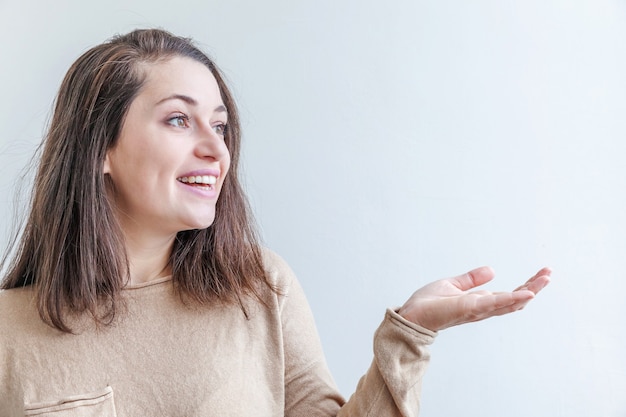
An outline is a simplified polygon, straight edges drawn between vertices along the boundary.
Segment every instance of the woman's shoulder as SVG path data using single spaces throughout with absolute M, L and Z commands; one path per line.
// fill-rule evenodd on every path
M 278 291 L 276 293 L 280 300 L 294 291 L 301 291 L 300 284 L 296 275 L 284 258 L 272 250 L 264 247 L 262 250 L 263 256 L 263 265 L 265 269 L 265 274 L 270 285 Z
M 7 340 L 13 338 L 20 332 L 24 332 L 28 333 L 31 326 L 41 326 L 43 323 L 39 316 L 34 293 L 33 288 L 29 286 L 11 289 L 0 290 L 0 340 Z
M 31 310 L 35 305 L 34 292 L 32 286 L 26 286 L 17 288 L 0 290 L 0 316 L 3 321 L 6 316 L 12 313 L 18 313 L 18 314 L 24 310 Z
M 282 292 L 286 292 L 296 279 L 294 272 L 283 258 L 271 249 L 264 247 L 263 246 L 262 251 L 263 262 L 265 271 L 270 284 L 278 288 L 282 294 Z

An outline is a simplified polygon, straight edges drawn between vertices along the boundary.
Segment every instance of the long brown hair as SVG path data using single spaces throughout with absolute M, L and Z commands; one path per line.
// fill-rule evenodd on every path
M 208 229 L 183 231 L 177 234 L 170 259 L 174 282 L 183 297 L 204 304 L 218 300 L 243 304 L 243 297 L 251 294 L 261 298 L 259 284 L 268 285 L 263 267 L 261 251 L 252 221 L 248 204 L 238 178 L 241 136 L 237 109 L 231 94 L 215 64 L 188 39 L 175 36 L 163 30 L 149 29 L 118 36 L 85 52 L 70 68 L 60 87 L 49 129 L 44 141 L 28 217 L 0 288 L 7 289 L 33 285 L 40 316 L 47 324 L 70 333 L 65 313 L 90 313 L 99 325 L 110 323 L 119 307 L 121 290 L 128 281 L 128 265 L 122 233 L 107 195 L 110 177 L 103 175 L 103 163 L 107 151 L 115 145 L 130 105 L 141 89 L 146 77 L 139 64 L 149 64 L 179 56 L 191 58 L 205 65 L 216 78 L 229 118 L 225 139 L 231 158 L 230 172 L 225 179 L 217 204 L 215 222 Z

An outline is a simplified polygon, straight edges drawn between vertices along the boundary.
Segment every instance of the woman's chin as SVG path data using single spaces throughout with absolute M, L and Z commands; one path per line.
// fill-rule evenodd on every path
M 212 218 L 203 219 L 199 219 L 196 221 L 190 222 L 180 231 L 191 230 L 201 230 L 209 228 L 214 222 L 214 217 L 210 217 Z

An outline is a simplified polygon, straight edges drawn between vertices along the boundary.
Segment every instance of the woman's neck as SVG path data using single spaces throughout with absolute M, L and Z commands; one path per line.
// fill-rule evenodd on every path
M 171 236 L 158 238 L 145 236 L 139 237 L 126 235 L 126 248 L 129 264 L 130 285 L 135 285 L 143 283 L 159 278 L 171 275 L 170 257 L 173 246 L 175 235 Z

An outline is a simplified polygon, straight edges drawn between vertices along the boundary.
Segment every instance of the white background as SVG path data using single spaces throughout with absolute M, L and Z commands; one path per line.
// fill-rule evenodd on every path
M 432 348 L 433 359 L 424 382 L 422 416 L 626 416 L 626 308 L 624 303 L 626 258 L 626 139 L 626 4 L 624 0 L 415 1 L 334 0 L 122 1 L 0 1 L 0 244 L 7 240 L 14 216 L 12 203 L 17 184 L 29 188 L 34 174 L 24 169 L 42 135 L 57 88 L 67 68 L 83 51 L 113 35 L 140 27 L 160 27 L 196 39 L 224 70 L 239 101 L 244 125 L 245 181 L 266 244 L 286 258 L 301 280 L 313 308 L 330 367 L 343 394 L 348 396 L 371 360 L 371 338 L 387 306 L 400 305 L 419 285 L 489 263 L 499 274 L 489 289 L 512 289 L 545 264 L 554 267 L 553 283 L 523 313 L 442 331 Z

